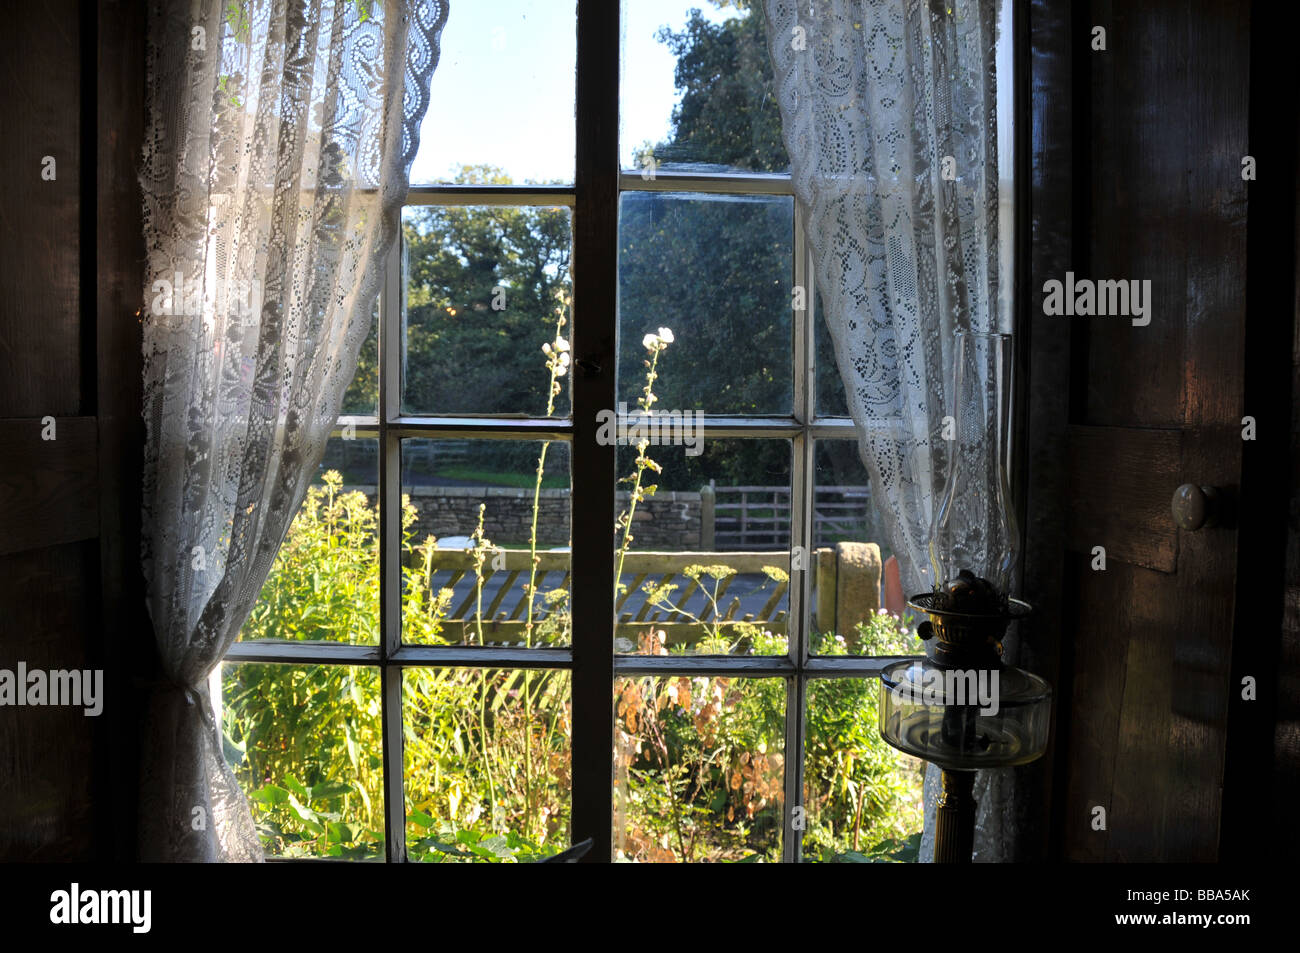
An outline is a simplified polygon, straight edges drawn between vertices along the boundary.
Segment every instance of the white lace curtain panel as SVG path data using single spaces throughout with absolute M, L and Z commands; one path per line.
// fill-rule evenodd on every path
M 149 609 L 164 678 L 151 694 L 141 778 L 140 857 L 149 861 L 257 861 L 263 854 L 248 806 L 222 753 L 220 728 L 213 718 L 206 682 L 246 620 L 317 467 L 370 326 L 385 254 L 394 241 L 449 6 L 447 0 L 239 0 L 150 0 L 147 52 L 147 123 L 141 175 L 147 260 L 143 315 L 145 455 L 142 553 Z
M 951 386 L 955 329 L 1009 331 L 1009 315 L 999 309 L 997 101 L 996 54 L 999 3 L 994 0 L 765 0 L 769 47 L 796 199 L 804 212 L 817 285 L 865 466 L 908 594 L 929 591 L 934 583 L 927 553 L 933 510 L 940 498 L 948 461 L 941 427 Z M 991 821 L 1005 811 L 998 773 L 984 771 L 976 791 L 981 806 L 976 854 L 994 860 L 1001 842 Z M 932 768 L 926 784 L 926 814 L 932 816 L 936 779 Z M 930 847 L 931 818 L 927 816 L 923 857 Z

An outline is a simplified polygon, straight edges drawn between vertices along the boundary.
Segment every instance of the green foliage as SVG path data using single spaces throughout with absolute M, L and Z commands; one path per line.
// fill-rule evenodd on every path
M 921 785 L 924 763 L 895 751 L 878 736 L 878 710 L 879 684 L 877 679 L 848 678 L 810 680 L 805 727 L 805 801 L 809 820 L 804 836 L 804 853 L 813 859 L 842 860 L 860 852 L 865 837 L 900 842 L 873 854 L 898 853 L 902 842 L 921 827 Z M 900 655 L 916 652 L 916 639 L 911 633 L 911 620 L 882 611 L 856 626 L 851 645 L 837 633 L 824 634 L 814 642 L 814 652 L 827 655 Z
M 569 214 L 564 208 L 453 206 L 427 206 L 407 209 L 403 224 L 407 278 L 404 403 L 409 412 L 442 414 L 534 412 L 546 403 L 545 379 L 530 373 L 538 340 L 547 340 L 554 323 L 555 295 L 569 289 L 569 261 L 572 241 Z M 375 352 L 368 347 L 344 406 L 365 405 L 375 386 Z M 509 177 L 489 166 L 464 166 L 455 181 L 459 184 L 510 184 Z M 567 411 L 567 389 L 558 396 L 560 413 Z
M 682 98 L 673 113 L 674 137 L 655 149 L 655 155 L 666 162 L 682 161 L 717 164 L 752 171 L 784 171 L 790 166 L 782 138 L 779 111 L 772 92 L 773 74 L 767 47 L 763 14 L 747 5 L 735 4 L 740 12 L 716 25 L 706 20 L 698 10 L 692 10 L 689 21 L 679 33 L 664 28 L 657 36 L 676 56 L 675 84 Z
M 661 407 L 700 408 L 712 413 L 789 413 L 792 399 L 791 275 L 793 206 L 789 197 L 695 196 L 649 192 L 624 195 L 620 212 L 619 249 L 620 332 L 627 341 L 620 347 L 619 396 L 631 405 L 640 382 L 640 351 L 632 342 L 661 325 L 670 325 L 681 345 L 674 355 L 674 372 L 661 386 Z
M 568 846 L 571 715 L 569 673 L 410 668 L 403 674 L 406 827 L 412 856 L 423 861 L 531 861 Z M 781 830 L 785 690 L 783 679 L 670 678 L 619 679 L 615 686 L 618 832 L 623 858 L 631 860 L 775 861 Z M 236 664 L 225 667 L 225 732 L 237 776 L 251 797 L 267 850 L 287 856 L 376 857 L 382 853 L 383 805 L 379 679 L 376 667 Z M 896 846 L 920 826 L 918 773 L 897 768 L 899 757 L 877 737 L 875 680 L 835 679 L 810 681 L 806 728 L 805 801 L 810 815 L 805 839 L 807 856 L 843 860 L 903 858 Z M 372 642 L 377 635 L 378 585 L 375 512 L 361 493 L 340 493 L 338 474 L 328 473 L 323 486 L 311 488 L 242 637 Z M 450 594 L 431 585 L 435 539 L 419 541 L 413 510 L 404 509 L 403 618 L 407 640 L 440 644 Z M 909 651 L 906 621 L 882 613 L 859 625 L 851 641 L 855 654 L 896 654 Z M 714 622 L 712 651 L 731 651 L 740 635 L 756 654 L 786 652 L 786 639 L 748 624 L 729 632 Z M 568 634 L 568 592 L 540 593 L 547 612 L 537 625 L 535 643 Z M 734 570 L 701 564 L 686 573 L 708 593 Z M 648 625 L 639 649 L 645 654 L 668 654 L 658 634 Z M 845 640 L 833 635 L 818 640 L 819 651 L 838 655 L 850 650 Z M 655 598 L 670 605 L 674 593 L 665 588 Z M 778 582 L 783 571 L 771 566 L 767 574 Z
M 404 675 L 406 778 L 414 848 L 420 857 L 437 859 L 440 843 L 460 843 L 454 858 L 477 851 L 456 838 L 515 833 L 515 839 L 491 847 L 524 858 L 558 852 L 567 833 L 568 673 L 540 677 L 529 673 L 411 668 Z M 378 670 L 372 666 L 226 665 L 223 688 L 225 729 L 237 776 L 250 795 L 267 850 L 287 856 L 362 857 L 381 853 L 384 827 Z M 339 474 L 327 472 L 322 486 L 311 488 L 240 637 L 244 639 L 288 639 L 375 643 L 379 618 L 377 512 L 360 492 L 339 493 Z M 403 630 L 406 641 L 440 645 L 451 592 L 431 586 L 435 539 L 416 542 L 414 509 L 404 500 Z M 551 612 L 538 628 L 543 639 L 568 618 L 554 592 L 545 597 Z M 435 842 L 417 820 L 432 811 L 458 834 Z M 528 777 L 512 768 L 525 757 L 542 769 Z
M 377 670 L 336 666 L 297 667 L 247 663 L 225 667 L 224 688 L 226 733 L 235 747 L 243 749 L 243 759 L 233 765 L 242 787 L 248 791 L 264 842 L 270 851 L 288 856 L 362 857 L 379 852 L 383 829 Z
M 921 832 L 916 832 L 901 840 L 896 838 L 887 838 L 879 843 L 861 852 L 851 850 L 840 854 L 826 853 L 819 859 L 830 862 L 865 863 L 913 863 L 918 861 L 921 836 Z
M 782 817 L 784 681 L 777 679 L 694 678 L 682 677 L 620 678 L 616 683 L 616 843 L 619 859 L 642 861 L 777 861 Z M 662 654 L 662 647 L 651 633 L 643 642 L 643 649 Z
M 309 488 L 306 502 L 295 519 L 277 558 L 277 571 L 270 574 L 240 636 L 244 639 L 273 639 L 335 641 L 370 645 L 378 641 L 378 551 L 375 536 L 378 513 L 361 491 L 341 492 L 342 477 L 332 470 L 324 475 L 324 485 Z

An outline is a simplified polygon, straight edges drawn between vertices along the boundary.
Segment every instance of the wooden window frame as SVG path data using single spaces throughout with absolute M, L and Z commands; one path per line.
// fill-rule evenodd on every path
M 597 443 L 597 412 L 616 407 L 618 202 L 624 191 L 793 196 L 790 174 L 686 173 L 658 170 L 652 179 L 619 167 L 619 69 L 621 4 L 600 0 L 577 0 L 575 176 L 573 186 L 418 186 L 409 188 L 406 206 L 454 205 L 563 206 L 572 209 L 572 417 L 412 417 L 401 414 L 401 299 L 404 295 L 400 237 L 388 256 L 380 301 L 378 417 L 340 417 L 356 436 L 378 439 L 379 449 L 381 637 L 378 645 L 236 642 L 226 654 L 225 662 L 376 666 L 380 667 L 386 861 L 406 862 L 401 670 L 408 666 L 547 670 L 564 669 L 572 672 L 571 841 L 593 840 L 585 862 L 611 862 L 613 843 L 614 682 L 618 677 L 640 675 L 760 677 L 785 679 L 784 787 L 781 860 L 800 861 L 803 829 L 795 829 L 793 807 L 803 806 L 804 723 L 808 680 L 815 678 L 874 678 L 898 656 L 812 656 L 809 650 L 812 559 L 790 564 L 789 649 L 785 656 L 650 656 L 617 654 L 614 649 L 615 595 L 615 447 Z M 401 644 L 401 442 L 405 438 L 561 440 L 570 444 L 572 499 L 584 505 L 571 507 L 572 645 L 568 649 Z M 816 416 L 813 267 L 798 202 L 794 206 L 792 279 L 806 290 L 806 309 L 792 310 L 793 409 L 790 415 L 750 416 L 704 415 L 704 438 L 777 438 L 791 441 L 791 543 L 812 554 L 816 440 L 857 438 L 850 418 Z

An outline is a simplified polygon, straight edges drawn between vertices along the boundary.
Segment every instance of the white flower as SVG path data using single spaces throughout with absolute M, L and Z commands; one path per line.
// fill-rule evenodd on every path
M 660 340 L 666 344 L 673 343 L 674 339 L 673 332 L 668 327 L 660 327 L 658 330 L 658 336 Z
M 555 349 L 560 352 L 566 352 L 570 350 L 570 346 L 566 339 L 558 336 L 554 343 Z
M 544 343 L 541 348 L 542 352 L 548 356 L 552 353 L 552 349 L 550 343 Z
M 652 333 L 644 335 L 643 342 L 643 346 L 648 350 L 654 350 L 658 345 L 660 340 L 658 336 Z

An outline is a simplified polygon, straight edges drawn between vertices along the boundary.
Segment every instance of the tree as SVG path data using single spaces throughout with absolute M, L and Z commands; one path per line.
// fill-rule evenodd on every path
M 555 291 L 568 288 L 571 231 L 568 212 L 561 208 L 433 206 L 416 209 L 404 225 L 409 266 L 406 317 L 407 351 L 404 404 L 411 412 L 447 415 L 485 413 L 541 414 L 546 405 L 546 375 L 540 373 L 539 346 L 553 336 Z M 455 180 L 462 184 L 510 184 L 501 171 L 485 167 L 465 167 Z M 567 390 L 558 402 L 558 413 L 567 412 Z
M 727 414 L 786 414 L 792 410 L 792 277 L 793 201 L 787 198 L 760 196 L 690 196 L 650 193 L 624 196 L 620 217 L 620 398 L 629 401 L 639 379 L 641 334 L 663 324 L 672 328 L 680 343 L 667 356 L 660 383 L 661 407 Z M 735 9 L 735 15 L 716 25 L 694 9 L 682 30 L 660 29 L 657 36 L 676 56 L 675 83 L 681 98 L 672 115 L 672 135 L 652 148 L 655 156 L 667 169 L 706 166 L 757 172 L 778 172 L 788 169 L 762 12 L 746 1 L 714 2 L 715 7 Z M 734 440 L 692 459 L 679 451 L 657 454 L 665 469 L 658 483 L 665 489 L 692 490 L 714 478 L 721 484 L 788 484 L 791 462 L 788 442 Z
M 688 21 L 680 33 L 662 27 L 657 36 L 676 56 L 675 84 L 682 97 L 673 114 L 673 136 L 656 148 L 655 155 L 667 164 L 709 163 L 749 171 L 782 172 L 790 167 L 782 138 L 779 111 L 773 95 L 773 72 L 766 43 L 765 18 L 747 2 L 715 2 L 718 8 L 734 8 L 738 14 L 717 25 L 706 21 L 699 10 L 692 10 Z

